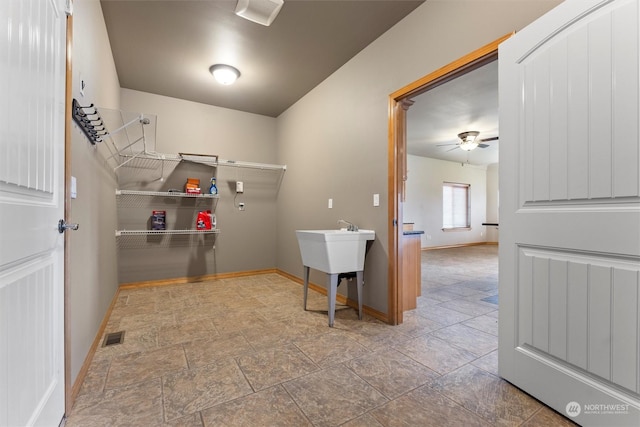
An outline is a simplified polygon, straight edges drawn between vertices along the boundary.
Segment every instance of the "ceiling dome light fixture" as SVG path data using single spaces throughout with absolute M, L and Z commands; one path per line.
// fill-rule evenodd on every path
M 209 70 L 216 80 L 221 84 L 226 85 L 232 85 L 241 74 L 239 70 L 232 66 L 224 64 L 215 64 L 210 67 Z
M 461 140 L 460 144 L 460 148 L 466 151 L 470 151 L 474 149 L 480 145 L 476 141 L 477 136 L 479 135 L 479 131 L 466 131 L 468 132 L 463 132 L 457 135 Z

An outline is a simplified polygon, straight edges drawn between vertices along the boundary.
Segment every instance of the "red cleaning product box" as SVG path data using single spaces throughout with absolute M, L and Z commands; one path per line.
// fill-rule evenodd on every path
M 197 216 L 196 223 L 196 229 L 199 230 L 210 230 L 211 228 L 211 216 L 209 212 L 207 211 L 200 211 Z

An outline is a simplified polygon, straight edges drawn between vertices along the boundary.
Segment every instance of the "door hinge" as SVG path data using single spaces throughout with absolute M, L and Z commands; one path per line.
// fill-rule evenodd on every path
M 72 16 L 73 14 L 73 0 L 66 0 L 65 12 L 67 16 Z
M 396 220 L 394 217 L 393 221 L 393 225 L 395 228 L 398 224 L 397 218 Z

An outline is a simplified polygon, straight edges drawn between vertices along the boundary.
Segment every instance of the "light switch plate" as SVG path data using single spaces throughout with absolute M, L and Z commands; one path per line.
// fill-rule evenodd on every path
M 76 199 L 77 197 L 77 183 L 76 178 L 75 176 L 71 176 L 70 191 L 71 194 L 70 195 L 71 199 Z
M 378 207 L 380 204 L 380 195 L 378 194 L 373 194 L 373 205 L 374 207 Z
M 328 207 L 330 210 L 333 206 L 333 200 L 334 199 L 330 198 L 328 200 Z

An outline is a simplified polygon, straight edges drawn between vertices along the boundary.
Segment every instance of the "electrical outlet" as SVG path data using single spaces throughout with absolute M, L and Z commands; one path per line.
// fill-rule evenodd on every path
M 238 205 L 238 207 L 240 211 L 244 211 L 245 209 L 245 203 L 241 202 Z

